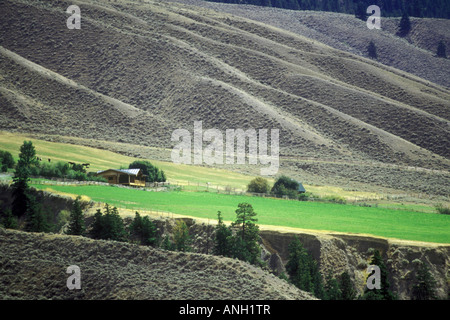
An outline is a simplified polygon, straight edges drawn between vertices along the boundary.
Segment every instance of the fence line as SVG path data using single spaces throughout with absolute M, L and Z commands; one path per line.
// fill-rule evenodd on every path
M 31 184 L 44 185 L 91 185 L 114 186 L 124 188 L 130 188 L 149 191 L 158 192 L 170 190 L 177 190 L 197 192 L 209 192 L 221 194 L 238 195 L 246 195 L 255 197 L 274 198 L 276 197 L 274 195 L 265 193 L 253 193 L 239 188 L 228 186 L 214 185 L 207 183 L 194 182 L 187 180 L 174 180 L 163 182 L 147 183 L 145 187 L 138 187 L 126 186 L 115 184 L 110 184 L 106 182 L 94 181 L 81 181 L 53 178 L 55 179 L 33 180 Z M 404 192 L 406 193 L 392 194 L 382 193 L 377 197 L 364 197 L 360 196 L 348 197 L 337 196 L 345 199 L 349 203 L 361 203 L 380 200 L 389 200 L 400 201 L 410 198 L 432 200 L 440 199 L 440 196 L 426 194 L 419 192 Z M 310 201 L 336 202 L 336 199 L 328 199 L 318 198 L 313 196 Z M 0 185 L 11 185 L 12 180 L 6 179 L 0 179 Z M 298 201 L 298 199 L 290 199 L 285 195 L 284 199 L 289 200 Z

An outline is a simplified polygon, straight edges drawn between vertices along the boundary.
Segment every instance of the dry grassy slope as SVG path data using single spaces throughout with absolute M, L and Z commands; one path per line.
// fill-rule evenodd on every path
M 111 241 L 93 240 L 83 237 L 28 233 L 0 228 L 0 299 L 93 299 L 98 300 L 109 299 L 170 300 L 174 299 L 187 300 L 207 299 L 266 300 L 291 299 L 310 300 L 314 298 L 282 280 L 260 269 L 233 259 L 190 253 L 177 253 L 124 243 Z M 65 271 L 69 265 L 79 265 L 81 272 L 81 290 L 68 290 L 66 283 L 68 276 Z
M 279 128 L 282 154 L 321 157 L 345 160 L 374 160 L 403 163 L 427 167 L 448 167 L 449 108 L 450 94 L 446 89 L 402 72 L 345 52 L 336 50 L 301 36 L 266 25 L 204 9 L 187 7 L 176 3 L 124 1 L 7 1 L 0 4 L 4 16 L 1 20 L 0 83 L 1 109 L 8 116 L 0 119 L 1 129 L 56 134 L 157 146 L 170 146 L 171 131 L 177 128 L 193 129 L 193 120 L 202 120 L 204 128 Z M 67 30 L 65 9 L 73 2 L 81 6 L 82 30 Z M 50 76 L 46 69 L 57 73 Z
M 395 36 L 398 31 L 400 18 L 386 18 L 381 11 L 381 24 L 382 30 L 368 30 L 365 22 L 357 19 L 352 15 L 327 12 L 285 10 L 277 8 L 266 8 L 248 5 L 238 5 L 217 3 L 200 0 L 168 0 L 172 1 L 212 9 L 220 12 L 224 12 L 269 24 L 324 43 L 338 49 L 367 57 L 367 44 L 372 40 L 377 44 L 379 62 L 411 73 L 428 80 L 442 85 L 448 88 L 450 84 L 448 73 L 450 62 L 440 59 L 435 56 L 439 41 L 443 40 L 447 47 L 450 48 L 450 21 L 444 19 L 410 18 L 412 27 L 410 34 L 404 39 Z

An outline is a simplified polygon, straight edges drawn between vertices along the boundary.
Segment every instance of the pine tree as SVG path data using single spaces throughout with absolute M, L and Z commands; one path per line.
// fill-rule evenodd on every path
M 25 216 L 26 210 L 27 212 L 29 202 L 28 201 L 29 188 L 28 183 L 28 178 L 22 176 L 20 177 L 13 177 L 14 181 L 12 185 L 12 194 L 13 198 L 11 207 L 13 216 L 14 216 L 20 220 L 21 218 Z
M 94 219 L 90 233 L 90 236 L 94 239 L 100 239 L 102 238 L 103 230 L 103 223 L 102 221 L 103 215 L 100 209 L 97 209 L 97 210 L 94 216 Z
M 124 226 L 123 220 L 120 216 L 116 207 L 111 208 L 107 203 L 104 210 L 104 215 L 99 208 L 94 216 L 94 220 L 92 228 L 90 232 L 90 236 L 95 239 L 99 239 L 121 241 L 126 241 L 126 234 Z
M 377 50 L 375 45 L 373 41 L 370 41 L 370 42 L 367 48 L 368 55 L 370 58 L 377 59 Z
M 438 45 L 437 52 L 437 57 L 443 58 L 447 58 L 446 51 L 446 47 L 445 43 L 441 40 Z
M 341 290 L 339 286 L 339 282 L 334 278 L 332 277 L 331 273 L 329 273 L 326 279 L 326 283 L 324 288 L 326 293 L 325 295 L 327 300 L 342 300 L 342 294 Z
M 288 272 L 290 281 L 301 290 L 307 291 L 313 294 L 317 297 L 321 299 L 325 298 L 325 291 L 323 287 L 323 283 L 322 276 L 319 270 L 317 262 L 312 257 L 304 248 L 297 236 L 293 238 L 295 239 L 290 243 L 288 248 L 289 252 L 289 259 L 286 265 L 286 271 Z
M 356 291 L 354 290 L 352 282 L 350 276 L 347 271 L 345 271 L 340 275 L 339 280 L 339 287 L 341 291 L 341 294 L 342 300 L 354 300 L 356 297 Z
M 173 230 L 173 236 L 174 246 L 177 251 L 188 252 L 186 251 L 191 251 L 190 242 L 191 244 L 191 239 L 189 234 L 189 230 L 185 222 L 181 220 L 178 220 Z
M 313 285 L 313 289 L 312 293 L 318 298 L 320 299 L 324 299 L 326 298 L 326 294 L 324 289 L 323 278 L 321 273 L 320 272 L 318 264 L 316 260 L 311 257 L 310 258 L 309 260 L 311 277 Z
M 163 239 L 161 244 L 161 248 L 165 250 L 172 251 L 176 250 L 175 249 L 175 247 L 173 243 L 168 235 L 165 235 Z
M 17 217 L 15 217 L 12 213 L 10 209 L 7 209 L 3 211 L 0 211 L 0 225 L 7 229 L 16 229 L 18 228 L 18 224 Z
M 367 14 L 366 10 L 367 8 L 363 2 L 359 2 L 356 4 L 355 13 L 355 17 L 361 20 L 366 21 L 367 19 Z
M 402 16 L 401 20 L 399 24 L 397 35 L 404 37 L 410 32 L 411 28 L 411 24 L 409 16 L 407 13 L 408 12 L 404 12 Z
M 130 236 L 131 240 L 135 241 L 142 245 L 149 245 L 151 246 L 156 244 L 157 240 L 157 234 L 156 227 L 152 221 L 146 216 L 142 218 L 136 210 L 135 217 L 129 227 Z
M 157 244 L 158 238 L 157 233 L 157 229 L 154 223 L 150 220 L 148 216 L 146 216 L 142 218 L 142 233 L 141 238 L 142 238 L 141 243 L 142 245 L 146 245 L 153 246 Z
M 109 240 L 122 241 L 126 241 L 126 233 L 124 227 L 123 220 L 120 216 L 116 207 L 109 210 L 108 211 L 109 207 L 108 207 L 105 214 L 103 218 L 104 228 L 103 239 Z
M 25 216 L 26 212 L 31 209 L 29 207 L 30 203 L 30 199 L 29 195 L 30 193 L 28 184 L 32 168 L 32 167 L 37 165 L 38 161 L 36 157 L 36 152 L 34 147 L 31 141 L 24 141 L 23 145 L 20 148 L 19 159 L 17 163 L 15 173 L 13 178 L 12 191 L 13 198 L 12 205 L 12 214 L 20 219 Z
M 417 272 L 416 277 L 416 282 L 413 287 L 412 294 L 414 300 L 427 300 L 438 299 L 435 292 L 436 286 L 436 282 L 433 276 L 430 271 L 427 263 L 423 262 L 420 266 Z
M 232 233 L 231 229 L 224 224 L 222 216 L 220 211 L 218 211 L 218 223 L 215 228 L 215 243 L 213 251 L 215 255 L 221 255 L 229 258 L 232 254 L 232 242 L 231 244 Z
M 385 265 L 380 253 L 377 249 L 375 251 L 371 261 L 371 265 L 377 265 L 380 269 L 380 289 L 373 288 L 375 289 L 370 290 L 366 287 L 365 291 L 361 299 L 368 300 L 396 300 L 396 296 L 390 291 L 390 285 L 388 277 L 388 273 L 386 265 Z
M 29 193 L 25 196 L 27 196 L 27 210 L 25 214 L 25 231 L 32 232 L 49 232 L 50 227 L 42 210 L 41 205 L 37 202 L 35 197 Z
M 70 219 L 69 226 L 67 232 L 67 234 L 72 235 L 84 235 L 85 229 L 85 224 L 84 217 L 81 206 L 80 201 L 81 198 L 78 196 L 74 201 L 72 209 L 70 213 Z
M 259 227 L 254 222 L 258 221 L 254 217 L 257 215 L 252 206 L 247 203 L 239 203 L 236 211 L 236 219 L 231 226 L 237 229 L 236 236 L 233 241 L 234 257 L 253 264 L 257 263 L 258 257 L 260 253 L 260 248 L 258 244 L 259 238 Z

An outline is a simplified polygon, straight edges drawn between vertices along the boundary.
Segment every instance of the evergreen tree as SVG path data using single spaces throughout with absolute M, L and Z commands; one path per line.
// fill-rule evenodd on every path
M 416 282 L 413 287 L 412 294 L 414 300 L 427 300 L 438 299 L 435 292 L 436 286 L 436 282 L 433 276 L 430 271 L 427 263 L 422 262 L 416 275 Z
M 156 245 L 158 241 L 158 237 L 156 225 L 151 221 L 150 220 L 148 216 L 146 216 L 142 219 L 143 221 L 143 240 L 142 244 L 151 246 Z
M 370 290 L 366 287 L 365 291 L 362 297 L 363 300 L 396 300 L 396 296 L 390 291 L 390 284 L 389 282 L 387 268 L 383 260 L 379 251 L 375 249 L 374 255 L 371 261 L 371 265 L 377 265 L 380 269 L 380 289 L 373 288 L 375 289 Z
M 359 18 L 364 20 L 364 11 L 370 4 L 374 4 L 378 5 L 382 8 L 384 17 L 401 16 L 402 12 L 408 12 L 410 16 L 436 18 L 450 18 L 450 5 L 448 0 L 379 0 L 371 2 L 364 0 L 207 0 L 214 2 L 219 2 L 239 4 L 249 4 L 261 6 L 269 6 L 288 9 L 299 10 L 315 10 L 340 12 L 352 14 L 359 10 Z
M 130 234 L 131 239 L 137 242 L 142 245 L 148 245 L 152 246 L 156 244 L 157 240 L 157 232 L 156 227 L 152 221 L 146 216 L 142 218 L 138 212 L 136 212 L 135 217 L 129 228 Z
M 443 58 L 447 58 L 446 51 L 446 47 L 445 43 L 441 40 L 438 45 L 437 52 L 437 57 Z
M 175 246 L 171 240 L 170 239 L 169 235 L 165 235 L 161 244 L 161 248 L 165 250 L 173 251 L 175 250 Z
M 284 196 L 288 196 L 291 198 L 296 198 L 298 193 L 299 185 L 299 183 L 295 180 L 283 175 L 283 176 L 279 177 L 272 187 L 271 192 L 275 195 L 279 197 Z
M 411 29 L 411 25 L 409 15 L 406 13 L 408 12 L 404 12 L 400 21 L 397 34 L 402 37 L 404 37 L 409 33 Z
M 120 216 L 116 207 L 111 208 L 107 203 L 105 206 L 104 214 L 98 209 L 94 216 L 94 220 L 92 228 L 90 233 L 91 237 L 95 239 L 99 239 L 121 241 L 126 241 L 126 234 L 123 222 L 123 220 Z
M 70 213 L 69 226 L 67 232 L 67 234 L 72 235 L 84 235 L 85 229 L 85 224 L 84 217 L 81 206 L 80 201 L 81 198 L 78 196 L 74 201 L 72 209 Z
M 191 244 L 191 239 L 189 234 L 189 230 L 185 222 L 181 220 L 178 220 L 173 230 L 173 234 L 174 246 L 177 251 L 188 252 L 186 251 L 191 251 L 190 242 Z
M 361 20 L 366 21 L 367 19 L 367 11 L 366 13 L 367 6 L 363 3 L 365 2 L 359 2 L 356 4 L 355 13 L 355 17 Z
M 0 214 L 0 225 L 7 229 L 16 229 L 18 228 L 18 224 L 17 217 L 15 217 L 12 213 L 10 209 L 7 209 L 3 211 L 1 209 Z
M 166 180 L 166 176 L 164 172 L 156 167 L 151 163 L 148 161 L 142 160 L 138 160 L 129 164 L 129 169 L 141 169 L 143 173 L 146 177 L 146 181 L 149 182 L 165 182 Z
M 36 156 L 36 152 L 34 147 L 31 141 L 24 141 L 23 145 L 20 148 L 19 159 L 17 163 L 15 177 L 27 179 L 29 178 L 32 172 L 33 167 L 36 167 L 39 163 Z
M 324 289 L 323 278 L 321 273 L 320 272 L 318 264 L 316 260 L 311 257 L 310 257 L 309 261 L 310 267 L 310 272 L 313 285 L 313 289 L 312 292 L 316 297 L 320 299 L 324 299 L 326 298 L 326 294 Z
M 354 300 L 356 297 L 356 291 L 354 290 L 352 282 L 350 276 L 347 271 L 345 271 L 340 275 L 339 280 L 339 287 L 341 291 L 341 294 L 342 300 Z
M 288 273 L 290 281 L 301 290 L 307 291 L 322 299 L 326 297 L 323 286 L 322 275 L 321 275 L 316 261 L 312 257 L 304 248 L 299 239 L 296 236 L 293 241 L 290 243 L 288 248 L 289 252 L 289 258 L 286 266 L 286 270 Z
M 12 214 L 20 219 L 25 216 L 26 212 L 30 210 L 29 206 L 31 205 L 30 200 L 29 193 L 30 193 L 28 184 L 30 175 L 31 173 L 32 167 L 37 165 L 38 161 L 36 157 L 36 152 L 34 147 L 31 141 L 24 141 L 24 142 L 20 149 L 19 158 L 13 179 L 12 190 L 13 199 L 12 204 Z
M 36 200 L 34 196 L 29 193 L 26 194 L 27 200 L 27 209 L 25 215 L 25 231 L 32 232 L 49 232 L 50 227 L 43 212 L 40 204 Z
M 104 227 L 103 232 L 104 230 L 103 239 L 119 241 L 126 241 L 126 233 L 124 227 L 123 219 L 120 216 L 116 207 L 114 207 L 108 212 L 108 208 L 103 218 Z
M 103 232 L 103 223 L 102 221 L 103 215 L 100 209 L 97 209 L 97 210 L 94 216 L 94 219 L 90 233 L 90 236 L 94 239 L 101 239 Z
M 256 216 L 256 212 L 254 212 L 253 208 L 250 204 L 246 203 L 239 203 L 238 206 L 238 210 L 237 208 L 235 212 L 236 214 L 236 221 L 232 223 L 232 226 L 235 227 L 237 226 L 241 231 L 239 231 L 240 236 L 244 242 L 245 240 L 246 232 L 246 228 L 254 224 L 257 220 L 258 219 L 254 218 Z
M 368 46 L 367 49 L 368 55 L 370 58 L 377 59 L 377 50 L 375 45 L 373 41 L 371 41 Z
M 11 207 L 13 216 L 20 220 L 24 217 L 29 205 L 28 194 L 30 193 L 28 183 L 28 178 L 22 177 L 15 177 L 13 181 L 12 188 L 12 196 L 13 198 Z
M 214 254 L 229 257 L 232 255 L 232 242 L 231 244 L 232 233 L 231 229 L 224 224 L 222 216 L 220 211 L 218 211 L 218 223 L 215 229 L 215 244 L 213 250 Z
M 325 290 L 325 295 L 327 300 L 342 300 L 342 293 L 340 288 L 337 279 L 333 278 L 331 274 L 328 274 L 327 278 L 326 279 L 326 283 L 324 288 Z
M 255 217 L 256 213 L 251 205 L 247 203 L 239 203 L 236 211 L 236 219 L 231 226 L 237 229 L 236 236 L 234 239 L 234 256 L 241 260 L 249 262 L 253 264 L 257 262 L 260 252 L 260 248 L 258 244 L 259 238 L 259 227 L 254 222 L 258 221 Z

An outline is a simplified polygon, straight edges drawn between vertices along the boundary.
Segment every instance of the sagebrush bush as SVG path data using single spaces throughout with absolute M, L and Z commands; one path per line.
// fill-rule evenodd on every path
M 447 207 L 442 204 L 437 204 L 435 207 L 437 212 L 440 214 L 444 214 L 449 215 L 450 213 L 450 207 Z

